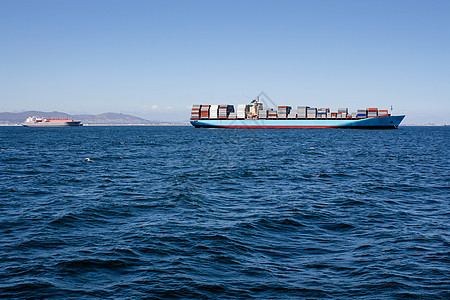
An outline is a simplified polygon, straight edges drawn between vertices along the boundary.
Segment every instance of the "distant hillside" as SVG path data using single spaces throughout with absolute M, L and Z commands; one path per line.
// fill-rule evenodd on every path
M 141 118 L 126 114 L 118 113 L 103 113 L 105 114 L 93 115 L 84 114 L 86 115 L 73 115 L 72 118 L 76 120 L 81 120 L 83 124 L 154 124 L 160 122 L 154 122 Z
M 20 124 L 25 121 L 26 118 L 30 116 L 36 116 L 50 118 L 68 118 L 80 121 L 84 124 L 88 125 L 89 124 L 95 125 L 108 124 L 123 124 L 127 125 L 146 124 L 160 124 L 160 122 L 152 121 L 130 115 L 126 114 L 118 113 L 107 113 L 96 115 L 85 114 L 81 115 L 70 115 L 66 113 L 54 111 L 55 112 L 29 111 L 24 112 L 14 113 L 6 112 L 0 113 L 0 125 L 15 125 Z

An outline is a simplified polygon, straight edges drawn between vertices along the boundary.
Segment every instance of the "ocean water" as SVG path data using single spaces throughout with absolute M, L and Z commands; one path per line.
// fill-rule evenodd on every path
M 450 131 L 448 127 L 401 127 L 397 130 L 293 129 L 195 129 L 191 127 L 110 127 L 42 128 L 0 127 L 0 298 L 108 298 L 271 299 L 328 298 L 391 299 L 395 298 L 450 299 L 450 158 L 449 151 Z

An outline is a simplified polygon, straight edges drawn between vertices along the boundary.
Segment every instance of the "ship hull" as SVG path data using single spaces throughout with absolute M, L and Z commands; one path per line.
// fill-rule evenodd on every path
M 237 119 L 207 120 L 192 120 L 190 121 L 193 126 L 197 128 L 342 128 L 365 129 L 396 129 L 399 125 L 405 116 L 401 115 L 402 116 L 392 116 L 374 117 L 362 119 L 346 119 L 342 120 L 336 119 L 305 119 L 301 120 L 293 119 L 275 119 L 271 120 L 261 119 L 245 119 L 241 120 Z
M 22 125 L 25 127 L 77 127 L 82 126 L 81 122 L 75 121 L 73 122 L 47 122 L 23 123 Z

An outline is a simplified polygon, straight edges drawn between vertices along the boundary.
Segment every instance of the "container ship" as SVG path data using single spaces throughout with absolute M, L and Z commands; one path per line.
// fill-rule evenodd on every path
M 332 112 L 329 108 L 317 108 L 306 106 L 299 106 L 295 109 L 289 106 L 278 106 L 277 110 L 273 109 L 264 109 L 263 103 L 258 100 L 252 100 L 251 104 L 238 104 L 236 111 L 234 105 L 192 105 L 190 124 L 197 128 L 344 128 L 367 129 L 397 129 L 405 115 L 392 116 L 387 110 L 380 110 L 377 108 L 363 108 L 359 109 L 355 112 L 349 113 L 347 108 L 339 108 L 336 112 Z
M 33 116 L 29 116 L 26 120 L 22 125 L 26 127 L 73 127 L 82 126 L 81 121 L 75 121 L 71 119 L 56 119 L 42 118 Z

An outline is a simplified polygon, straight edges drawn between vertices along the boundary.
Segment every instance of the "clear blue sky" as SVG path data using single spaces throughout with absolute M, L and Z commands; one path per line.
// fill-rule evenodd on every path
M 394 107 L 394 113 L 407 113 L 406 123 L 450 123 L 450 0 L 340 0 L 263 1 L 259 0 L 184 0 L 139 1 L 93 0 L 0 0 L 0 111 L 55 110 L 73 113 L 123 112 L 154 119 L 185 120 L 189 118 L 189 106 L 193 104 L 247 103 L 262 91 L 266 92 L 277 104 L 356 109 L 360 107 Z

